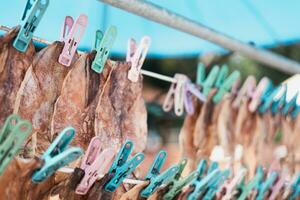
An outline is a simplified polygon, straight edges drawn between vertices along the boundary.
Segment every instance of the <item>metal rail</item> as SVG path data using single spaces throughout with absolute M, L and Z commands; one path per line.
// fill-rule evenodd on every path
M 238 52 L 243 55 L 259 62 L 267 65 L 273 68 L 284 72 L 289 74 L 300 73 L 300 65 L 299 63 L 279 55 L 266 50 L 256 48 L 250 45 L 244 43 L 231 37 L 211 29 L 197 22 L 191 20 L 183 16 L 181 16 L 171 11 L 156 5 L 144 0 L 97 0 L 111 5 L 143 17 L 145 18 L 176 29 L 195 36 L 202 39 L 206 40 L 225 48 L 235 52 Z

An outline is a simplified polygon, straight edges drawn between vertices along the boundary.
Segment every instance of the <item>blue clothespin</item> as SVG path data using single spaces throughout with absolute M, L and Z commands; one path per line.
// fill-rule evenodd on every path
M 276 100 L 273 100 L 271 107 L 272 114 L 274 114 L 278 113 L 280 109 L 282 109 L 286 100 L 287 94 L 287 86 L 285 83 L 280 89 L 279 87 L 278 93 L 282 87 L 283 89 L 284 90 L 282 95 Z
M 17 115 L 13 114 L 8 117 L 7 118 L 1 130 L 0 135 L 0 175 L 1 175 L 9 163 L 13 158 L 21 147 L 21 146 L 25 140 L 29 135 L 31 131 L 32 127 L 29 121 L 23 120 Z
M 208 174 L 215 170 L 219 168 L 219 164 L 217 162 L 213 161 L 210 165 L 210 167 L 208 169 L 207 174 Z
M 296 105 L 291 113 L 291 117 L 294 119 L 297 118 L 298 115 L 300 111 L 300 104 L 299 106 L 296 102 Z
M 291 186 L 292 191 L 289 197 L 289 200 L 295 200 L 300 197 L 300 172 L 298 176 L 292 185 Z
M 270 84 L 272 84 L 270 81 L 270 83 L 267 89 L 266 89 L 261 97 L 261 103 L 258 108 L 259 113 L 263 114 L 264 113 L 266 112 L 270 109 L 273 102 L 274 97 L 275 97 L 280 89 L 280 87 L 274 87 Z
M 103 36 L 101 41 L 100 43 L 96 49 L 97 53 L 93 62 L 92 63 L 92 68 L 95 72 L 100 73 L 102 72 L 106 62 L 109 55 L 109 53 L 112 47 L 117 35 L 117 28 L 114 26 L 110 26 Z
M 133 171 L 144 159 L 144 154 L 142 153 L 138 153 L 135 155 L 128 162 L 127 160 L 133 148 L 133 142 L 129 140 L 128 139 L 122 147 L 114 161 L 108 173 L 114 174 L 113 175 L 112 179 L 105 184 L 105 190 L 109 192 L 114 192 L 128 175 L 133 172 Z
M 31 5 L 30 0 L 28 0 L 25 9 L 22 19 L 21 26 L 20 30 L 15 40 L 14 41 L 13 46 L 18 50 L 22 52 L 26 51 L 31 40 L 33 36 L 33 34 L 35 30 L 43 16 L 49 4 L 49 0 L 37 0 L 32 4 Z
M 259 166 L 256 171 L 256 174 L 254 178 L 244 187 L 242 192 L 238 199 L 239 200 L 243 200 L 247 199 L 248 196 L 251 191 L 255 189 L 258 190 L 260 185 L 263 180 L 264 174 L 263 170 L 261 166 Z
M 258 189 L 258 194 L 256 198 L 256 200 L 263 200 L 265 197 L 265 195 L 268 190 L 275 182 L 278 176 L 278 173 L 274 171 L 267 177 L 267 178 L 265 182 L 261 183 L 261 184 Z
M 229 176 L 230 174 L 230 170 L 228 169 L 226 169 L 214 177 L 209 184 L 208 190 L 203 198 L 205 200 L 212 200 L 220 187 L 221 186 L 223 185 L 226 180 Z
M 298 96 L 299 92 L 297 92 L 290 101 L 284 103 L 284 105 L 282 109 L 282 112 L 281 112 L 283 116 L 286 116 L 296 107 L 297 101 Z
M 75 135 L 75 129 L 71 127 L 67 127 L 60 133 L 50 145 L 49 147 L 42 156 L 41 159 L 43 162 L 43 166 L 39 169 L 35 170 L 34 174 L 33 172 L 32 180 L 34 183 L 38 183 L 43 181 L 50 176 L 55 173 L 55 171 L 62 167 L 79 158 L 83 153 L 83 151 L 78 147 L 69 147 L 69 145 L 73 139 Z

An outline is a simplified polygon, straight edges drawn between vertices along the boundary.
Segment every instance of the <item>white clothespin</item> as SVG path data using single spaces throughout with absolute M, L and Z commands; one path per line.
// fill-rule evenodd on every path
M 163 110 L 167 112 L 171 110 L 174 104 L 174 110 L 176 115 L 179 116 L 183 114 L 184 110 L 184 103 L 185 85 L 186 81 L 188 81 L 189 80 L 187 76 L 182 74 L 175 74 L 174 79 L 176 79 L 176 82 L 171 84 L 170 88 L 164 101 L 163 106 Z
M 139 47 L 136 46 L 136 41 L 133 39 L 129 39 L 128 44 L 128 49 L 126 59 L 127 62 L 131 62 L 131 67 L 128 73 L 128 79 L 132 81 L 133 82 L 137 82 L 139 77 L 140 72 L 143 64 L 150 45 L 151 41 L 150 37 L 146 36 L 144 36 L 141 40 Z

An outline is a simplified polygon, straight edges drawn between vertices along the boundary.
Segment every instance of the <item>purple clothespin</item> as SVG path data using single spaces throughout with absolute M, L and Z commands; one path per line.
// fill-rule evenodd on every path
M 206 102 L 206 96 L 202 94 L 196 86 L 189 80 L 185 82 L 184 89 L 184 103 L 186 111 L 189 114 L 193 114 L 194 112 L 194 106 L 192 100 L 192 95 L 196 96 L 201 102 Z
M 86 194 L 91 187 L 97 179 L 98 178 L 100 174 L 104 174 L 108 171 L 111 164 L 115 155 L 115 152 L 113 148 L 109 148 L 105 149 L 100 153 L 101 147 L 101 140 L 99 137 L 95 136 L 91 141 L 83 159 L 80 168 L 84 170 L 85 171 L 85 175 L 84 176 L 79 184 L 76 189 L 76 193 L 82 195 Z
M 88 19 L 87 15 L 81 14 L 76 20 L 74 24 L 67 35 L 64 39 L 65 44 L 63 49 L 59 57 L 59 63 L 60 63 L 65 66 L 70 66 L 78 45 L 87 25 Z M 65 36 L 65 27 L 70 27 L 68 26 L 72 24 L 70 19 L 65 19 L 65 24 L 63 30 L 62 36 Z
M 63 41 L 61 42 L 65 41 L 66 36 L 68 35 L 70 31 L 73 26 L 74 22 L 74 19 L 70 16 L 66 16 L 65 19 L 64 23 L 61 29 L 61 34 L 60 41 Z

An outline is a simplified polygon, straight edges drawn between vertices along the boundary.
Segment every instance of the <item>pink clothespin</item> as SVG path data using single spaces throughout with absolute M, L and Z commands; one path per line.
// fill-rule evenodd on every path
M 184 87 L 185 83 L 188 79 L 189 78 L 185 75 L 181 74 L 175 74 L 174 79 L 177 81 L 172 83 L 165 99 L 163 105 L 163 110 L 167 112 L 171 110 L 174 104 L 174 106 L 175 114 L 178 116 L 182 115 L 184 111 L 184 91 L 185 91 Z
M 232 105 L 234 108 L 238 108 L 240 105 L 243 98 L 244 97 L 251 97 L 253 94 L 255 90 L 256 84 L 256 80 L 254 76 L 248 76 L 244 83 L 240 89 L 237 95 L 237 96 L 233 102 Z
M 66 16 L 65 19 L 64 23 L 61 29 L 61 34 L 60 41 L 62 41 L 62 43 L 65 39 L 65 38 L 69 33 L 74 23 L 74 21 L 72 17 L 70 16 Z
M 261 101 L 260 98 L 263 93 L 268 86 L 270 80 L 266 77 L 265 77 L 261 79 L 254 92 L 251 98 L 251 103 L 250 101 L 249 107 L 248 107 L 251 112 L 255 112 Z
M 59 63 L 66 66 L 70 66 L 78 45 L 87 25 L 88 19 L 87 15 L 81 14 L 76 20 L 71 29 L 70 30 L 68 35 L 64 37 L 64 40 L 65 44 L 63 49 L 59 57 Z M 65 35 L 65 31 L 64 30 L 62 34 L 63 36 Z M 67 23 L 71 23 L 66 26 L 68 26 L 72 23 L 70 22 Z M 68 20 L 65 20 L 65 24 L 66 22 Z
M 113 148 L 109 148 L 105 149 L 100 153 L 101 145 L 101 141 L 100 137 L 95 136 L 91 141 L 83 159 L 80 168 L 84 170 L 85 171 L 85 175 L 84 176 L 79 184 L 76 189 L 76 193 L 82 195 L 86 194 L 91 187 L 97 179 L 99 176 L 99 174 L 105 174 L 109 169 L 109 168 L 112 163 L 115 153 L 115 152 Z
M 192 95 L 196 96 L 201 102 L 205 102 L 206 100 L 206 96 L 202 94 L 199 90 L 192 82 L 188 80 L 188 81 L 185 82 L 184 87 L 184 103 L 186 111 L 189 114 L 193 114 L 194 112 L 194 106 L 192 100 Z
M 229 200 L 233 199 L 233 196 L 236 195 L 237 191 L 236 190 L 237 185 L 241 182 L 246 175 L 247 171 L 245 168 L 241 168 L 243 169 L 239 170 L 237 174 L 233 177 L 232 181 L 225 186 L 226 190 L 226 194 L 223 196 L 222 200 Z
M 144 36 L 141 40 L 139 47 L 137 48 L 135 40 L 131 39 L 129 40 L 128 45 L 128 50 L 127 54 L 126 59 L 127 62 L 131 62 L 131 67 L 129 71 L 128 72 L 128 79 L 132 81 L 133 82 L 137 82 L 140 74 L 141 69 L 147 54 L 151 41 L 150 37 L 146 36 Z

